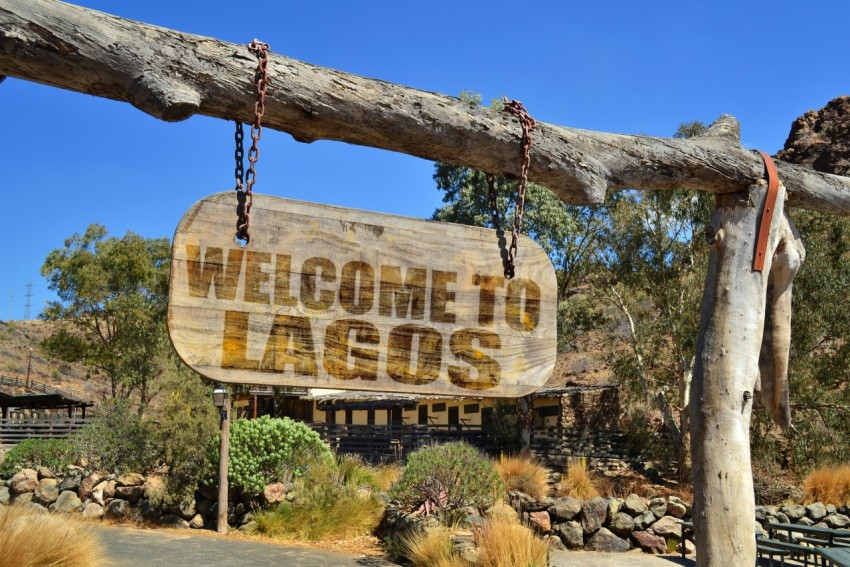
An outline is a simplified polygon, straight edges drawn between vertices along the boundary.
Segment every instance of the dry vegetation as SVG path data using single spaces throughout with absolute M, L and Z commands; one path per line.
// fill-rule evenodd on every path
M 415 567 L 465 567 L 466 563 L 459 557 L 453 555 L 452 550 L 451 533 L 449 529 L 443 526 L 424 531 L 413 531 L 402 537 L 401 542 L 401 550 L 404 556 Z
M 548 550 L 548 543 L 534 536 L 530 529 L 515 523 L 503 520 L 492 519 L 479 531 L 476 538 L 480 553 L 480 566 L 485 567 L 542 567 L 547 564 Z
M 571 458 L 568 463 L 565 473 L 561 481 L 559 493 L 560 496 L 569 496 L 574 498 L 586 500 L 593 498 L 599 494 L 591 474 L 588 468 L 587 461 L 585 457 L 579 458 Z
M 102 564 L 103 551 L 93 532 L 80 522 L 67 517 L 53 516 L 35 512 L 20 506 L 0 507 L 0 565 L 20 567 L 96 567 Z
M 548 481 L 548 471 L 530 455 L 524 454 L 508 456 L 502 454 L 498 460 L 494 462 L 494 467 L 501 477 L 507 490 L 517 490 L 536 498 L 541 498 L 546 496 L 549 490 Z
M 825 504 L 844 505 L 850 502 L 850 465 L 845 464 L 835 466 L 819 468 L 811 472 L 804 480 L 803 485 L 805 503 L 820 502 Z

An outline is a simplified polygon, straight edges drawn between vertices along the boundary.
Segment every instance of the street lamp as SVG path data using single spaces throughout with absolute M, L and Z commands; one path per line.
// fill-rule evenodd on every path
M 227 480 L 228 470 L 229 436 L 229 396 L 227 391 L 220 383 L 212 393 L 213 403 L 220 413 L 220 452 L 219 475 L 218 510 L 217 533 L 227 534 L 228 529 L 227 517 L 228 513 L 228 484 Z

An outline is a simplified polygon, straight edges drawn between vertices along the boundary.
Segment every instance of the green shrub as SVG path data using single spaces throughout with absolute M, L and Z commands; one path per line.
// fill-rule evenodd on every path
M 99 415 L 93 419 L 89 425 L 75 433 L 69 440 L 74 444 L 79 457 L 86 460 L 91 468 L 119 473 L 134 472 L 146 473 L 157 466 L 161 450 L 157 445 L 155 436 L 149 424 L 144 423 L 142 419 L 132 407 L 130 401 L 125 399 L 112 399 L 101 403 Z
M 285 481 L 302 476 L 312 463 L 320 462 L 333 468 L 333 455 L 317 433 L 304 424 L 287 418 L 272 418 L 264 416 L 257 419 L 239 419 L 231 422 L 228 479 L 229 485 L 249 496 L 261 494 L 266 484 L 277 481 Z M 216 436 L 207 455 L 212 465 L 206 479 L 208 484 L 216 484 L 212 472 L 218 470 L 219 454 L 219 440 Z
M 440 512 L 447 523 L 455 511 L 468 506 L 474 506 L 481 510 L 489 506 L 504 489 L 501 479 L 489 459 L 468 444 L 460 442 L 425 448 L 410 455 L 408 462 L 400 479 L 390 490 L 390 498 L 397 501 L 407 508 L 425 513 Z
M 258 533 L 303 541 L 337 540 L 369 534 L 376 529 L 383 515 L 383 506 L 371 491 L 360 491 L 356 486 L 343 484 L 342 475 L 331 466 L 313 466 L 298 483 L 295 501 L 283 502 L 275 509 L 258 513 L 256 517 Z
M 14 474 L 24 468 L 35 468 L 41 466 L 47 467 L 54 471 L 61 471 L 74 462 L 75 451 L 74 446 L 71 442 L 65 439 L 27 439 L 14 447 L 6 453 L 4 462 L 0 466 L 0 474 L 7 476 Z
M 192 497 L 200 482 L 207 472 L 210 464 L 205 451 L 217 434 L 219 423 L 218 412 L 211 402 L 211 385 L 181 364 L 172 364 L 158 380 L 162 390 L 162 403 L 149 408 L 148 420 L 161 452 L 160 456 L 164 464 L 168 466 L 168 473 L 162 491 L 152 498 L 157 504 L 170 505 Z
M 380 489 L 376 475 L 376 470 L 367 464 L 365 462 L 361 456 L 353 454 L 344 454 L 337 457 L 337 473 L 340 484 L 356 488 L 361 487 L 366 487 L 376 490 Z

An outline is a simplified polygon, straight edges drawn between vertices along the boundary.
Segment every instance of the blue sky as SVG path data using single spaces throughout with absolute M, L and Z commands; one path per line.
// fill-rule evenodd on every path
M 129 2 L 86 0 L 77 3 L 135 20 L 243 44 L 257 37 L 271 44 L 272 51 L 315 64 L 453 96 L 465 89 L 480 92 L 486 101 L 503 95 L 521 100 L 536 119 L 565 126 L 612 132 L 670 136 L 684 120 L 710 121 L 727 112 L 741 120 L 743 145 L 773 153 L 782 147 L 794 118 L 850 91 L 848 76 L 850 3 L 842 1 L 655 1 L 538 2 L 388 1 L 291 2 L 159 1 Z M 0 250 L 0 320 L 23 318 L 27 282 L 32 284 L 32 317 L 52 296 L 38 270 L 47 254 L 90 223 L 100 222 L 115 236 L 130 230 L 149 237 L 170 236 L 184 211 L 203 196 L 232 188 L 233 123 L 198 116 L 177 124 L 162 123 L 128 105 L 9 78 L 0 85 L 0 110 L 4 135 L 0 141 L 0 164 L 6 243 Z M 433 187 L 431 162 L 395 153 L 334 142 L 296 143 L 288 134 L 266 130 L 263 136 L 256 191 L 272 195 L 425 218 L 440 204 L 441 194 Z

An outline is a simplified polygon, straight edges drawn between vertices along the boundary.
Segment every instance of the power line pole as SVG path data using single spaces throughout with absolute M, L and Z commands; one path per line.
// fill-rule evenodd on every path
M 33 284 L 31 282 L 27 284 L 26 302 L 25 305 L 24 320 L 30 320 L 31 306 L 32 288 Z

